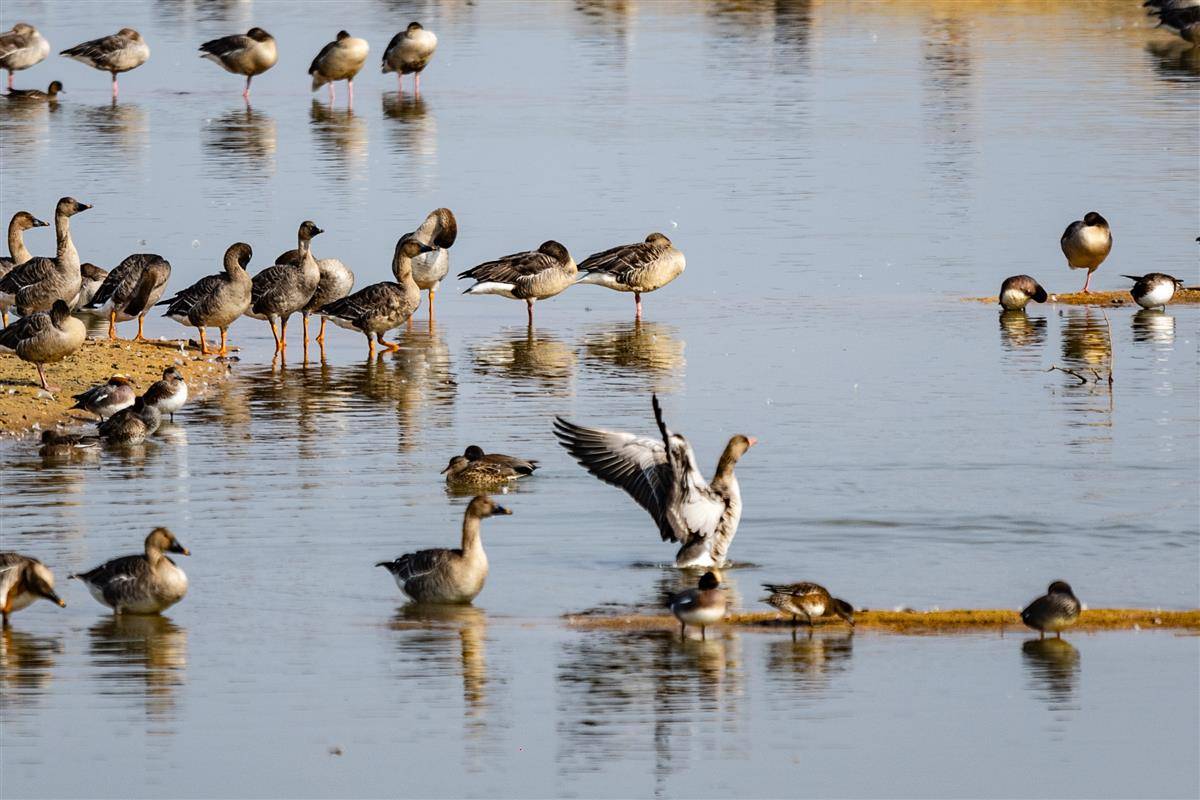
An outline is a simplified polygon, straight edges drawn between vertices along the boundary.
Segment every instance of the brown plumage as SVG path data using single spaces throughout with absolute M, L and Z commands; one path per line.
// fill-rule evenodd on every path
M 110 340 L 117 340 L 116 323 L 136 318 L 138 322 L 138 331 L 133 341 L 144 341 L 144 317 L 163 295 L 171 273 L 171 264 L 160 256 L 155 254 L 134 254 L 127 257 L 109 273 L 86 308 L 100 309 L 109 316 L 108 336 Z
M 1053 631 L 1060 639 L 1062 630 L 1075 624 L 1083 607 L 1066 581 L 1055 581 L 1049 585 L 1047 593 L 1031 602 L 1020 614 L 1024 624 L 1040 633 L 1040 638 L 1044 638 L 1046 631 Z
M 63 300 L 57 300 L 49 311 L 31 314 L 20 319 L 0 330 L 0 347 L 11 349 L 23 360 L 35 364 L 42 388 L 48 391 L 57 391 L 57 387 L 52 387 L 47 381 L 44 370 L 44 364 L 57 362 L 78 351 L 86 338 L 86 328 L 82 322 L 71 315 L 69 306 Z
M 462 455 L 454 456 L 442 473 L 446 475 L 446 482 L 454 486 L 500 488 L 519 478 L 531 475 L 538 467 L 537 460 L 527 460 L 501 454 L 488 454 L 475 444 L 467 447 Z
M 400 278 L 400 282 L 382 282 L 370 285 L 342 299 L 324 306 L 318 312 L 341 327 L 362 332 L 367 338 L 370 356 L 374 354 L 376 341 L 388 350 L 399 350 L 399 345 L 384 338 L 387 332 L 404 324 L 416 312 L 420 302 L 420 291 L 412 277 L 412 258 L 420 253 L 428 252 L 431 248 L 414 240 L 401 238 L 394 251 L 393 270 Z
M 112 608 L 115 613 L 157 614 L 181 600 L 188 589 L 187 577 L 165 553 L 190 554 L 170 530 L 160 527 L 154 529 L 145 539 L 143 553 L 114 559 L 85 572 L 71 574 L 69 578 L 82 581 L 97 601 Z
M 56 300 L 63 300 L 69 305 L 75 300 L 81 288 L 82 279 L 78 254 L 71 236 L 69 218 L 92 207 L 69 197 L 59 199 L 56 206 L 55 221 L 57 249 L 55 258 L 33 257 L 11 269 L 0 281 L 0 302 L 7 301 L 23 315 L 48 310 Z
M 38 559 L 13 552 L 0 552 L 0 612 L 4 626 L 8 626 L 10 614 L 26 607 L 39 598 L 48 600 L 62 607 L 67 605 L 57 594 L 54 587 L 55 582 L 53 573 Z
M 38 219 L 26 211 L 18 211 L 11 219 L 8 227 L 7 238 L 10 255 L 6 257 L 0 257 L 0 282 L 14 268 L 30 260 L 32 256 L 24 242 L 24 231 L 38 227 L 44 227 L 49 224 Z M 8 312 L 16 300 L 12 295 L 0 294 L 0 314 L 2 314 L 2 325 L 6 326 L 8 322 Z
M 1027 275 L 1016 275 L 1005 279 L 1000 289 L 999 300 L 1000 305 L 1006 310 L 1022 310 L 1030 300 L 1040 303 L 1045 303 L 1049 296 L 1042 286 L 1034 279 Z
M 252 78 L 267 71 L 276 64 L 278 56 L 275 39 L 262 28 L 254 27 L 245 34 L 236 34 L 204 42 L 199 49 L 202 58 L 210 60 L 219 65 L 228 72 L 247 76 L 243 95 L 248 101 Z
M 687 262 L 682 253 L 674 247 L 670 239 L 661 233 L 650 233 L 643 242 L 615 247 L 592 255 L 579 264 L 580 278 L 575 282 L 600 285 L 617 291 L 632 292 L 635 296 L 636 319 L 642 319 L 641 295 L 658 289 L 666 285 L 683 273 Z
M 833 598 L 827 590 L 819 584 L 808 582 L 800 582 L 789 584 L 763 584 L 764 588 L 772 594 L 763 601 L 792 616 L 794 624 L 802 614 L 811 628 L 814 618 L 836 615 L 854 627 L 853 609 L 850 604 L 837 598 Z
M 224 272 L 207 276 L 158 304 L 168 306 L 163 315 L 182 324 L 197 327 L 202 355 L 208 355 L 205 327 L 217 327 L 220 331 L 220 356 L 228 355 L 227 331 L 230 325 L 246 312 L 251 305 L 252 281 L 246 269 L 253 255 L 252 248 L 247 243 L 238 242 L 228 247 L 223 260 Z
M 538 300 L 553 297 L 564 291 L 573 283 L 578 272 L 576 264 L 565 247 L 556 241 L 545 241 L 537 250 L 512 254 L 476 266 L 459 274 L 458 279 L 469 278 L 476 282 L 463 293 L 468 294 L 493 294 L 526 301 L 529 324 L 533 323 L 533 305 Z

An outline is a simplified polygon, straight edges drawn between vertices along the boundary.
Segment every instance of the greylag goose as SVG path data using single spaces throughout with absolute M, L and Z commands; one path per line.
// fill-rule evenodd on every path
M 661 233 L 650 233 L 643 242 L 615 247 L 592 255 L 579 264 L 580 276 L 576 283 L 599 285 L 618 291 L 635 293 L 635 319 L 641 320 L 642 314 L 641 295 L 662 288 L 683 273 L 686 263 L 684 256 L 672 243 L 668 237 Z
M 0 552 L 0 610 L 4 627 L 9 624 L 9 614 L 27 607 L 39 598 L 48 600 L 62 607 L 67 605 L 54 590 L 54 574 L 38 559 L 13 552 Z
M 319 312 L 322 307 L 347 296 L 353 288 L 355 277 L 353 271 L 337 258 L 316 259 L 320 275 L 317 288 L 312 297 L 301 309 L 305 346 L 308 341 L 308 322 L 311 315 Z M 293 249 L 281 254 L 276 260 L 276 264 L 300 265 L 304 257 L 299 250 Z M 316 340 L 319 344 L 323 345 L 325 338 L 326 317 L 321 315 L 320 327 Z
M 854 627 L 853 608 L 849 603 L 837 598 L 833 598 L 823 586 L 808 581 L 789 584 L 762 584 L 771 595 L 763 601 L 792 616 L 793 625 L 797 623 L 800 615 L 804 615 L 811 630 L 813 626 L 813 618 L 834 614 L 846 621 L 850 626 Z
M 1071 269 L 1087 269 L 1087 276 L 1081 292 L 1088 293 L 1091 275 L 1107 257 L 1112 247 L 1112 237 L 1108 222 L 1098 212 L 1087 212 L 1083 220 L 1073 221 L 1065 230 L 1060 241 L 1061 248 Z
M 701 575 L 696 588 L 668 595 L 667 604 L 672 613 L 681 623 L 680 639 L 685 638 L 687 625 L 700 626 L 702 640 L 706 639 L 706 627 L 723 619 L 726 611 L 726 599 L 720 588 L 720 579 L 716 573 L 709 571 Z
M 108 271 L 88 262 L 80 264 L 81 280 L 81 286 L 80 290 L 71 306 L 73 311 L 86 307 L 92 300 L 108 275 Z
M 171 273 L 171 264 L 157 254 L 132 254 L 125 259 L 109 273 L 86 308 L 99 309 L 109 317 L 108 338 L 116 341 L 116 323 L 136 318 L 138 322 L 138 331 L 134 341 L 144 341 L 144 318 L 163 295 Z
M 117 75 L 134 69 L 145 63 L 150 56 L 150 49 L 138 31 L 131 28 L 123 28 L 115 34 L 82 43 L 62 51 L 60 55 L 73 59 L 101 71 L 110 72 L 112 79 L 112 97 L 117 98 L 119 90 Z
M 220 356 L 228 355 L 227 331 L 230 325 L 247 311 L 251 305 L 252 281 L 246 270 L 254 252 L 248 243 L 236 242 L 228 248 L 224 257 L 224 272 L 207 276 L 158 304 L 167 306 L 164 316 L 198 329 L 201 354 L 208 355 L 205 327 L 217 327 L 220 331 Z
M 23 235 L 24 231 L 37 227 L 46 227 L 48 223 L 41 221 L 26 211 L 19 211 L 11 218 L 8 230 L 8 245 L 10 253 L 10 257 L 0 257 L 0 281 L 14 268 L 28 261 L 33 257 L 24 243 Z M 8 312 L 15 298 L 11 295 L 3 294 L 0 298 L 0 312 L 3 326 L 8 325 Z
M 313 221 L 303 221 L 298 230 L 298 249 L 303 257 L 298 264 L 277 264 L 258 273 L 252 280 L 252 303 L 247 315 L 270 322 L 277 352 L 286 350 L 286 326 L 289 317 L 304 307 L 311 299 L 320 282 L 320 268 L 311 253 L 311 239 L 324 232 Z M 275 327 L 282 321 L 280 331 Z
M 348 103 L 353 104 L 353 79 L 365 64 L 369 51 L 369 46 L 366 40 L 352 36 L 344 29 L 337 33 L 335 41 L 326 44 L 311 63 L 308 73 L 312 78 L 312 90 L 315 91 L 325 84 L 329 84 L 329 99 L 332 104 L 335 98 L 334 82 L 346 79 L 348 86 Z
M 435 294 L 441 282 L 449 272 L 449 255 L 448 250 L 456 240 L 458 231 L 456 218 L 449 208 L 438 208 L 429 214 L 418 229 L 402 237 L 401 241 L 411 238 L 423 244 L 429 245 L 433 248 L 430 252 L 419 255 L 412 260 L 413 278 L 419 288 L 428 291 L 428 310 L 430 321 L 434 316 L 434 304 Z
M 149 405 L 140 396 L 135 399 L 133 405 L 116 413 L 108 419 L 99 423 L 97 429 L 101 438 L 110 445 L 140 445 L 160 427 L 162 416 L 157 406 Z
M 1021 618 L 1024 624 L 1040 633 L 1039 638 L 1044 638 L 1047 631 L 1055 632 L 1060 639 L 1062 630 L 1075 624 L 1080 616 L 1082 606 L 1069 585 L 1063 581 L 1055 581 L 1049 585 L 1047 593 L 1033 600 L 1021 613 Z
M 399 276 L 399 282 L 382 282 L 370 285 L 342 299 L 324 306 L 318 312 L 341 327 L 362 332 L 367 338 L 370 356 L 375 353 L 375 340 L 383 347 L 391 351 L 399 350 L 399 344 L 384 339 L 387 332 L 402 325 L 415 313 L 420 301 L 420 292 L 412 276 L 412 259 L 421 253 L 431 251 L 430 247 L 411 240 L 400 240 L 396 246 L 393 262 L 393 272 Z
M 99 603 L 111 607 L 115 613 L 156 614 L 180 601 L 186 593 L 188 586 L 187 575 L 164 553 L 191 554 L 168 529 L 160 527 L 154 529 L 145 539 L 143 554 L 131 555 L 114 559 L 85 572 L 72 574 L 68 578 L 80 580 Z
M 57 387 L 52 387 L 46 379 L 43 365 L 59 361 L 79 350 L 86 338 L 86 327 L 80 320 L 72 316 L 67 302 L 56 300 L 48 312 L 38 312 L 25 316 L 0 330 L 0 348 L 12 349 L 20 359 L 35 364 L 39 376 L 41 387 L 47 391 L 57 391 Z
M 480 537 L 480 520 L 498 515 L 512 515 L 510 510 L 496 504 L 488 496 L 476 496 L 468 505 L 463 518 L 461 549 L 440 548 L 423 550 L 402 555 L 392 561 L 379 562 L 375 566 L 386 568 L 404 593 L 417 603 L 456 604 L 469 603 L 482 591 L 488 572 L 488 562 Z
M 181 409 L 188 399 L 188 386 L 181 372 L 175 366 L 165 368 L 161 379 L 150 386 L 142 397 L 145 404 L 155 408 L 162 414 L 167 414 L 173 422 L 173 414 Z
M 1040 284 L 1033 278 L 1027 275 L 1016 275 L 1005 279 L 1002 284 L 999 296 L 999 303 L 1006 311 L 1021 310 L 1032 300 L 1039 303 L 1044 303 L 1048 298 L 1048 294 Z
M 419 76 L 432 58 L 437 46 L 437 37 L 430 31 L 425 30 L 420 23 L 414 21 L 409 24 L 405 31 L 398 33 L 392 38 L 384 52 L 381 70 L 383 74 L 394 72 L 398 75 L 398 91 L 403 93 L 403 74 L 414 74 L 414 93 L 420 93 Z
M 249 99 L 252 78 L 267 71 L 276 64 L 278 57 L 276 41 L 270 34 L 261 28 L 253 27 L 245 34 L 235 34 L 204 42 L 199 48 L 201 58 L 209 59 L 230 73 L 246 76 L 245 88 L 242 94 L 243 98 Z
M 502 488 L 510 482 L 522 477 L 532 475 L 538 467 L 537 460 L 527 460 L 501 454 L 487 454 L 478 446 L 472 445 L 467 447 L 463 454 L 454 456 L 443 471 L 448 484 L 463 487 L 479 487 Z
M 136 397 L 134 383 L 126 377 L 118 374 L 113 376 L 106 382 L 73 396 L 76 401 L 71 410 L 80 409 L 98 416 L 100 420 L 105 420 L 117 412 L 133 405 Z
M 1182 287 L 1183 280 L 1164 273 L 1149 273 L 1142 276 L 1126 275 L 1122 276 L 1135 282 L 1130 291 L 1135 302 L 1140 306 L 1147 309 L 1161 307 L 1165 310 L 1166 304 L 1170 302 L 1178 288 Z
M 675 560 L 676 567 L 724 566 L 729 548 L 736 533 L 742 510 L 740 491 L 734 468 L 740 457 L 758 440 L 742 435 L 733 436 L 724 449 L 711 482 L 705 480 L 697 468 L 692 447 L 683 435 L 670 432 L 664 423 L 660 405 L 655 394 L 652 404 L 661 440 L 631 434 L 584 427 L 556 416 L 554 430 L 562 446 L 589 472 L 603 481 L 623 489 L 653 517 L 663 540 L 682 543 Z
M 39 454 L 43 456 L 59 457 L 94 451 L 99 445 L 99 437 L 75 433 L 66 433 L 48 429 L 42 432 Z
M 33 66 L 45 59 L 50 54 L 50 45 L 35 27 L 26 23 L 17 22 L 10 31 L 0 34 L 0 67 L 8 72 L 7 87 L 10 93 L 13 89 L 13 73 Z
M 49 309 L 57 299 L 71 303 L 80 291 L 82 281 L 79 258 L 70 233 L 69 217 L 93 207 L 66 196 L 57 202 L 55 217 L 57 252 L 54 258 L 34 257 L 11 269 L 0 281 L 0 301 L 16 307 L 19 314 L 25 315 Z
M 20 101 L 57 102 L 59 93 L 64 93 L 63 85 L 60 81 L 54 80 L 48 86 L 46 91 L 34 89 L 21 90 L 11 89 L 4 96 L 7 100 Z
M 577 274 L 577 267 L 566 248 L 556 241 L 551 240 L 542 244 L 537 250 L 513 254 L 479 265 L 459 274 L 458 279 L 469 278 L 476 282 L 464 294 L 493 294 L 526 301 L 529 325 L 533 324 L 533 307 L 536 300 L 554 297 L 567 289 L 574 281 Z

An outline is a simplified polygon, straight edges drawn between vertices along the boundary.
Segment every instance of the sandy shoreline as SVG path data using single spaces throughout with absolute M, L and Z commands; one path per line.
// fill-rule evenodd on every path
M 1047 304 L 1077 305 L 1107 307 L 1135 305 L 1129 290 L 1120 291 L 1093 291 L 1087 294 L 1075 293 L 1050 294 Z M 1200 288 L 1185 288 L 1177 291 L 1168 306 L 1186 304 L 1200 304 Z M 998 295 L 987 297 L 969 297 L 964 299 L 968 301 L 998 305 Z M 1029 308 L 1035 308 L 1039 304 L 1031 303 Z

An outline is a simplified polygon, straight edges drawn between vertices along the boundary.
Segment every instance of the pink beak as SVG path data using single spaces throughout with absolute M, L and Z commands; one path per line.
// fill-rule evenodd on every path
M 752 437 L 748 437 L 749 446 L 751 447 L 755 446 L 758 442 L 757 437 L 750 436 Z

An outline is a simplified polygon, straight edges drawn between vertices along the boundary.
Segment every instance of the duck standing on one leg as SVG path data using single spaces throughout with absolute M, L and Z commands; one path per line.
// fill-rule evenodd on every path
M 1071 269 L 1087 269 L 1087 276 L 1081 292 L 1088 293 L 1092 273 L 1100 266 L 1110 253 L 1112 246 L 1112 237 L 1108 222 L 1097 211 L 1087 212 L 1083 220 L 1076 220 L 1067 227 L 1060 240 L 1062 250 Z

